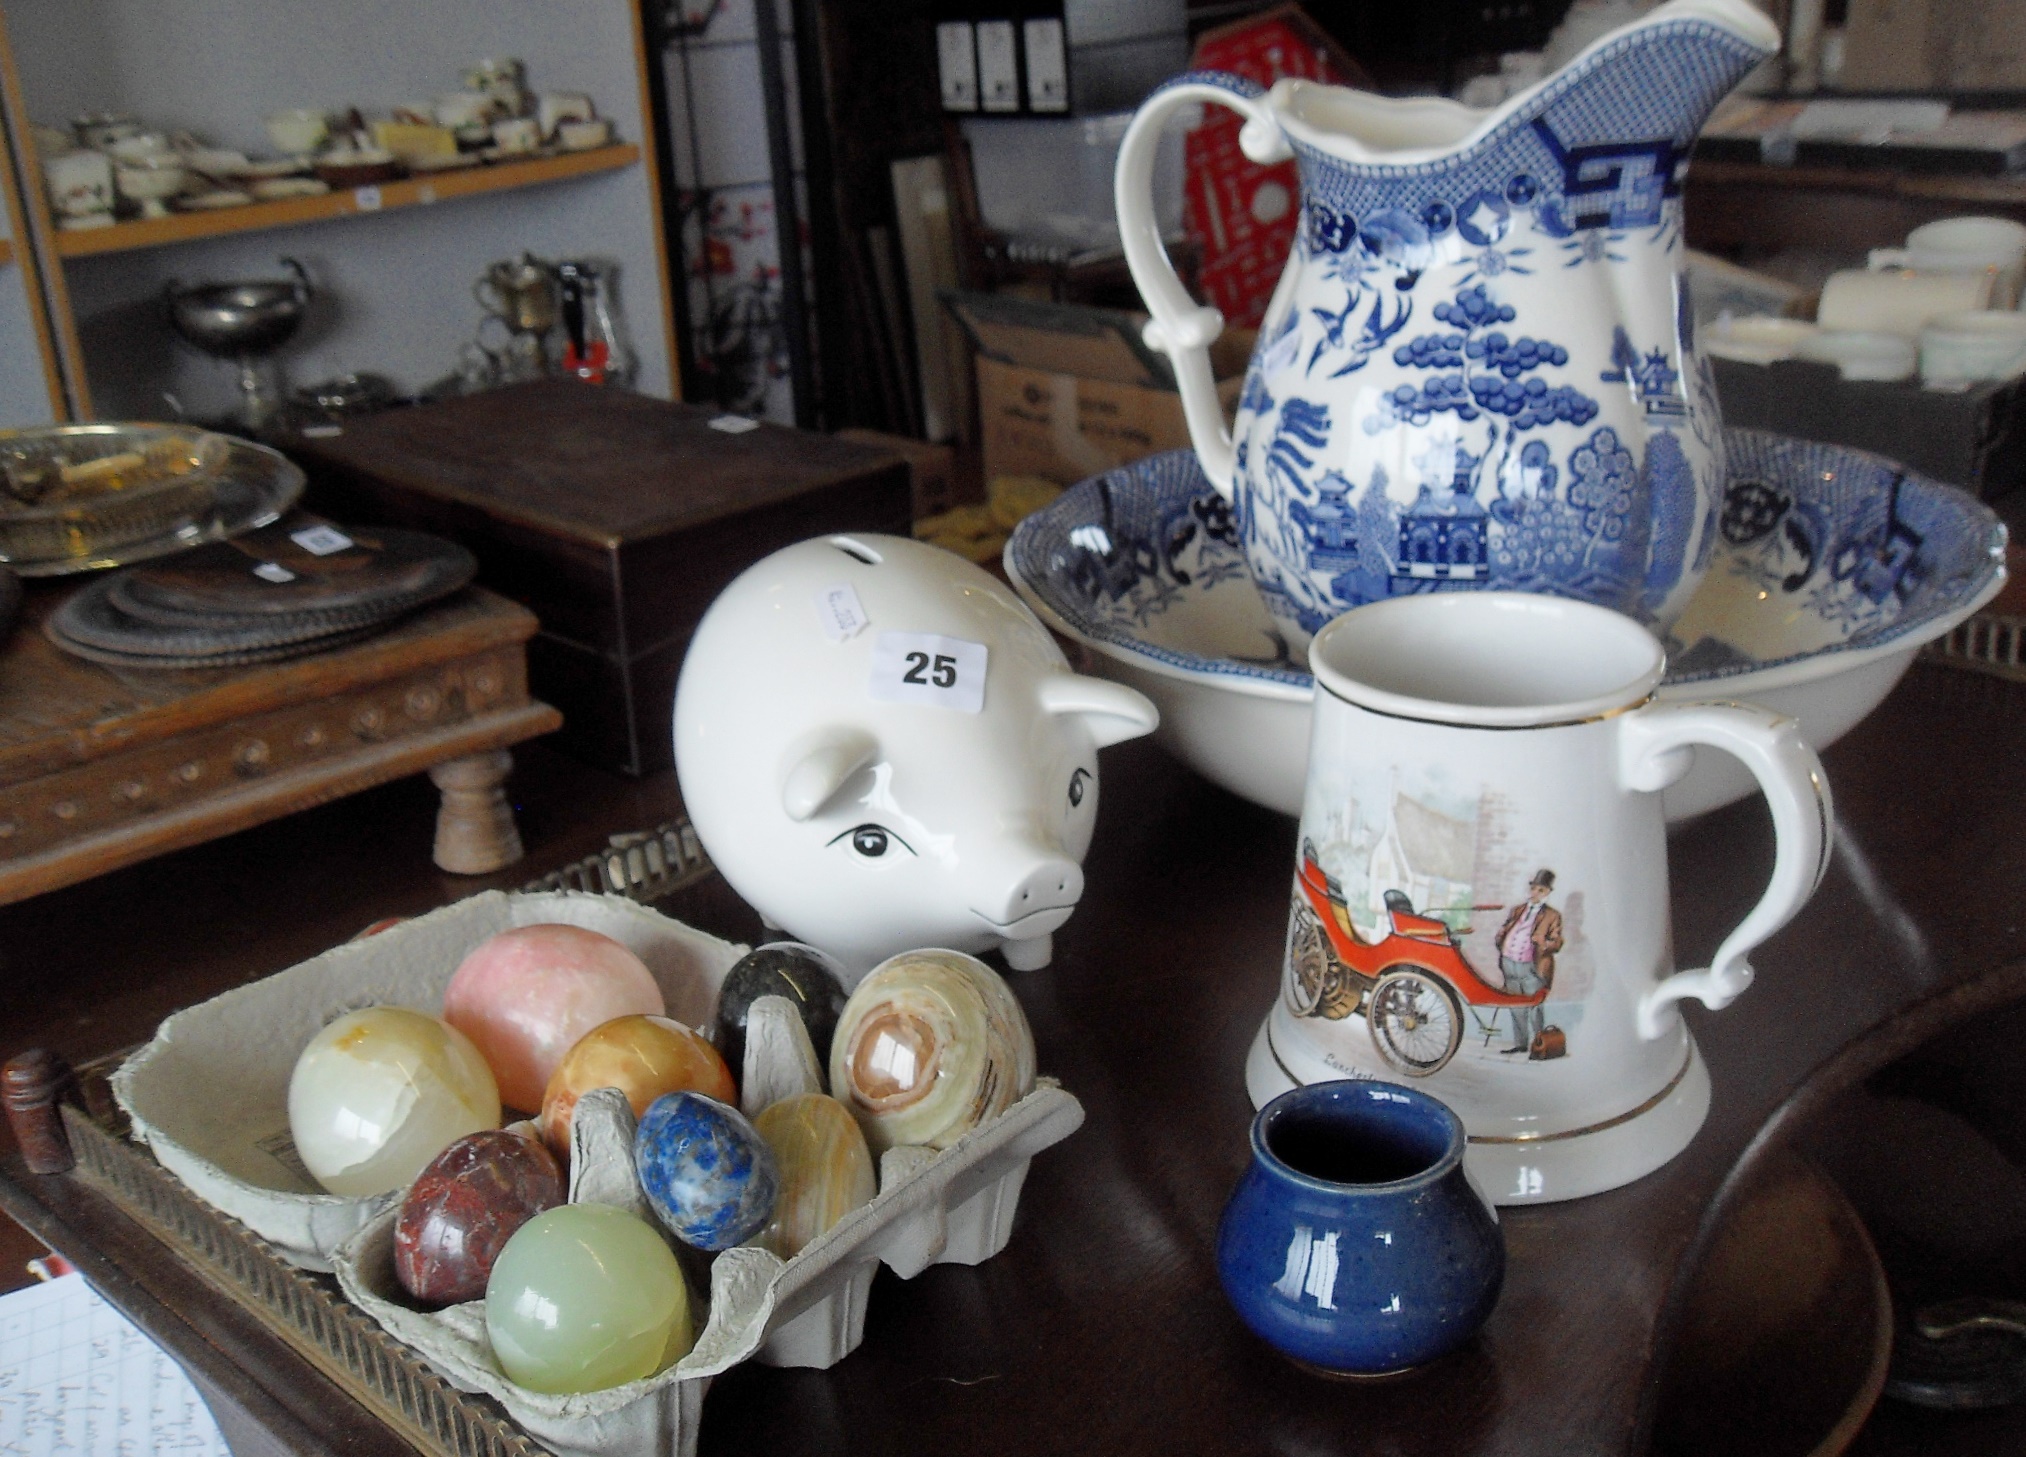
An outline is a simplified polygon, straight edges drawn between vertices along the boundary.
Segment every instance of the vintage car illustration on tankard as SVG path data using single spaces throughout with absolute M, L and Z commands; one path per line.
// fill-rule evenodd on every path
M 1374 1045 L 1388 1066 L 1407 1076 L 1426 1077 L 1445 1067 L 1461 1046 L 1466 1012 L 1488 1044 L 1496 1033 L 1501 1010 L 1512 1016 L 1513 1045 L 1504 1051 L 1526 1053 L 1531 1062 L 1565 1056 L 1567 1041 L 1559 1028 L 1543 1025 L 1540 1009 L 1552 987 L 1553 950 L 1560 950 L 1560 916 L 1544 903 L 1554 879 L 1552 871 L 1538 871 L 1524 900 L 1514 906 L 1482 905 L 1454 908 L 1475 911 L 1511 910 L 1498 938 L 1501 949 L 1517 925 L 1540 959 L 1529 976 L 1502 975 L 1501 982 L 1526 989 L 1512 992 L 1481 977 L 1469 963 L 1448 923 L 1417 911 L 1405 891 L 1390 888 L 1383 893 L 1385 915 L 1377 938 L 1367 939 L 1352 925 L 1342 885 L 1322 868 L 1313 842 L 1304 840 L 1290 927 L 1287 997 L 1295 1016 L 1341 1020 L 1356 1014 L 1365 1016 Z M 1543 940 L 1536 928 L 1552 927 L 1553 941 Z

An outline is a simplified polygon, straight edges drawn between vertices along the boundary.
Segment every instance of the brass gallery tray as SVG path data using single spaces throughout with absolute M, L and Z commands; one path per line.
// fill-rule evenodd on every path
M 160 1166 L 145 1147 L 129 1139 L 105 1080 L 127 1054 L 119 1053 L 77 1070 L 85 1107 L 66 1104 L 60 1109 L 75 1165 L 72 1175 L 108 1199 L 168 1248 L 209 1287 L 245 1311 L 421 1452 L 437 1457 L 544 1457 L 550 1450 L 529 1437 L 487 1396 L 456 1390 L 417 1354 L 344 1298 L 333 1277 L 300 1270 L 239 1222 L 206 1204 Z M 606 849 L 528 884 L 527 891 L 567 889 L 656 901 L 711 878 L 714 870 L 687 821 L 680 819 L 642 833 L 613 836 Z

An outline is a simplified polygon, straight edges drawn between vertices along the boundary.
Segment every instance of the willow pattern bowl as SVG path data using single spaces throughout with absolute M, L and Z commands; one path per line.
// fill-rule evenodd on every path
M 1868 453 L 1753 431 L 1726 431 L 1729 479 L 1704 582 L 1668 636 L 1669 672 L 1659 692 L 1664 700 L 1748 700 L 1798 718 L 1812 747 L 1823 749 L 1860 721 L 1891 691 L 1919 649 L 1973 614 L 2003 586 L 2004 525 L 1974 498 Z M 1145 692 L 1162 711 L 1156 739 L 1206 778 L 1254 802 L 1290 815 L 1300 813 L 1313 679 L 1277 631 L 1253 587 L 1228 506 L 1204 477 L 1192 451 L 1163 453 L 1085 481 L 1021 523 L 1003 557 L 1011 583 L 1050 626 L 1093 649 L 1095 670 Z M 1699 751 L 1688 776 L 1665 792 L 1669 820 L 1682 820 L 1745 796 L 1752 781 L 1727 757 Z

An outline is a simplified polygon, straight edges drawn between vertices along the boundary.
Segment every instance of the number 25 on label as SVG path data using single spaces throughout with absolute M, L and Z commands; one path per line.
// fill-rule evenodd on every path
M 982 710 L 988 654 L 984 644 L 929 634 L 885 632 L 875 640 L 869 689 L 873 698 L 885 701 L 920 703 L 973 714 Z

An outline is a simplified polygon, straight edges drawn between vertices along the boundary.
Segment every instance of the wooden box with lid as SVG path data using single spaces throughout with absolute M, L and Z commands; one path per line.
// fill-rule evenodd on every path
M 529 648 L 530 684 L 565 713 L 562 741 L 580 758 L 633 775 L 671 765 L 670 715 L 674 686 L 692 629 L 717 594 L 744 568 L 778 547 L 831 531 L 908 532 L 909 470 L 901 458 L 875 448 L 768 424 L 721 428 L 722 413 L 563 380 L 545 380 L 445 402 L 345 421 L 341 434 L 283 442 L 310 475 L 310 500 L 337 520 L 412 526 L 460 540 L 478 556 L 481 582 L 531 607 L 542 626 Z

